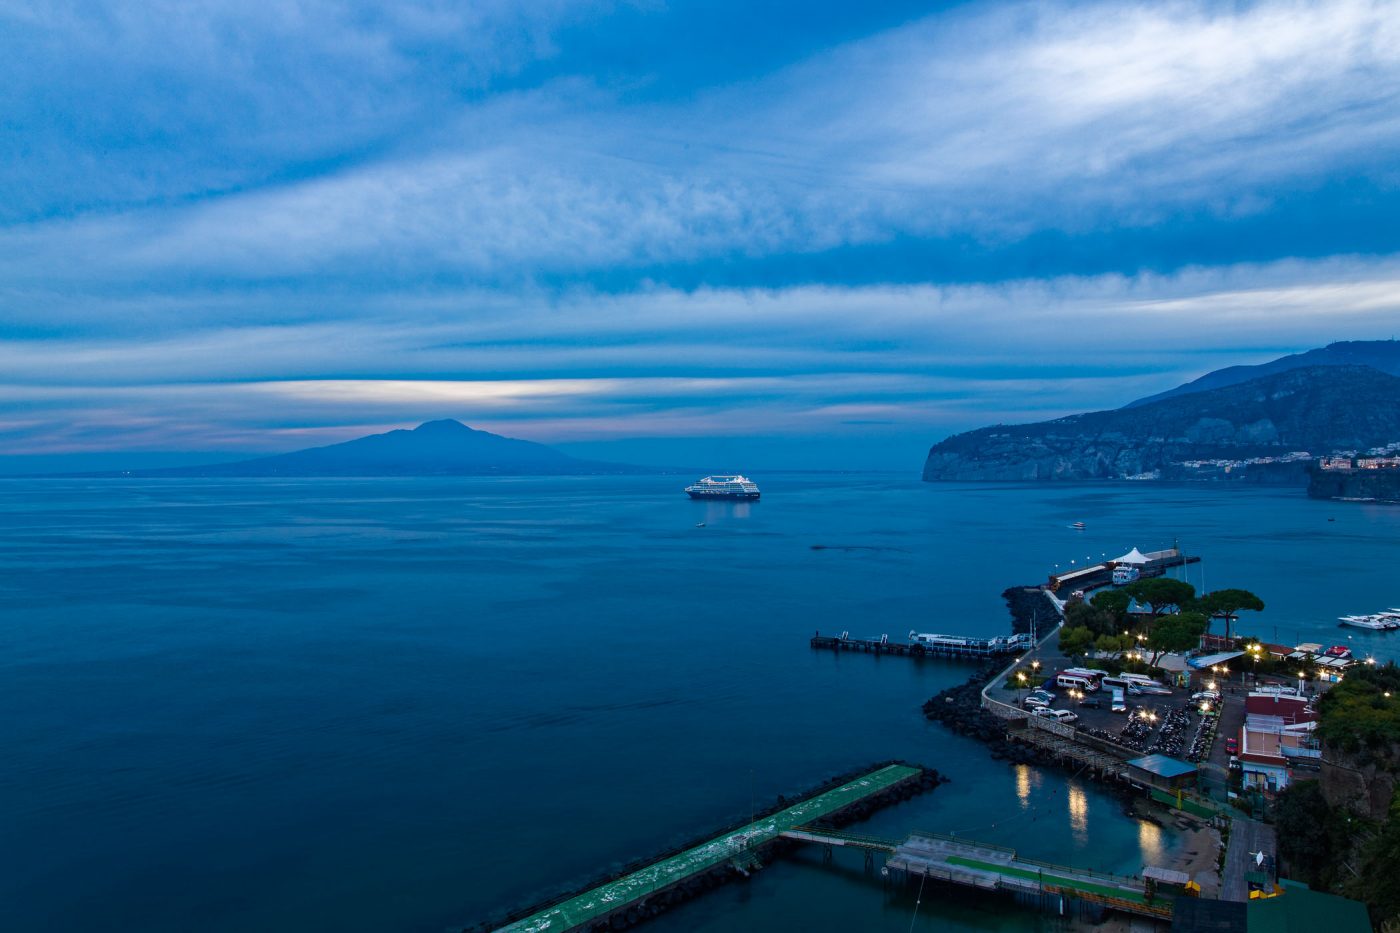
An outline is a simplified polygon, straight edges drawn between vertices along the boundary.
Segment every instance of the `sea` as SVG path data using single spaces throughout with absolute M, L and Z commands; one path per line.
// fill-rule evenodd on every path
M 936 767 L 952 782 L 880 813 L 857 831 L 896 838 L 920 828 L 1013 847 L 1032 858 L 1126 873 L 1170 859 L 1182 844 L 1174 830 L 1124 816 L 1122 804 L 1083 779 L 992 760 L 984 748 L 923 719 L 921 703 L 971 672 L 965 664 L 813 651 L 813 632 L 905 638 L 910 630 L 979 635 L 1010 631 L 1001 591 L 1082 562 L 1176 545 L 1204 559 L 1186 572 L 1197 587 L 1253 589 L 1268 607 L 1239 628 L 1270 641 L 1340 643 L 1383 661 L 1396 658 L 1400 636 L 1339 629 L 1335 617 L 1400 605 L 1400 507 L 1309 500 L 1300 491 L 1220 485 L 928 485 L 903 475 L 795 474 L 758 475 L 764 498 L 754 503 L 690 502 L 680 490 L 690 477 L 307 479 L 0 479 L 0 902 L 7 931 L 441 931 L 466 927 L 702 834 L 840 773 L 895 757 Z M 858 853 L 805 851 L 665 914 L 651 930 L 1034 931 L 1054 922 L 1004 901 L 939 889 L 917 894 L 890 888 Z

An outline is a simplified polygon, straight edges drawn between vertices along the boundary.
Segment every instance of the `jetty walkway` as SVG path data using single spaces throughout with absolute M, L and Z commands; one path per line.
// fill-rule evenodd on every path
M 959 636 L 931 636 L 939 641 L 917 641 L 903 642 L 891 640 L 887 634 L 869 638 L 852 638 L 847 631 L 835 636 L 821 634 L 818 630 L 810 640 L 810 646 L 815 649 L 920 658 L 927 657 L 978 660 L 1019 654 L 1027 650 L 1031 644 L 1028 638 L 1021 636 L 982 638 Z
M 745 875 L 760 866 L 758 850 L 785 837 L 800 839 L 799 827 L 811 834 L 826 831 L 812 829 L 807 825 L 833 816 L 846 809 L 886 793 L 917 785 L 925 779 L 925 769 L 894 762 L 747 824 L 543 908 L 496 929 L 504 933 L 551 933 L 593 928 L 619 913 L 645 907 L 648 900 L 717 869 L 727 868 Z M 850 845 L 851 841 L 826 844 Z

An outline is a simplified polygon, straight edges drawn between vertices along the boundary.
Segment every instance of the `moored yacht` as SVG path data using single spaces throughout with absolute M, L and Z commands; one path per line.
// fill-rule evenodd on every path
M 1378 614 L 1374 615 L 1349 615 L 1338 618 L 1341 625 L 1376 631 L 1394 630 L 1400 627 L 1400 620 L 1385 614 Z
M 708 476 L 685 488 L 685 492 L 693 499 L 731 499 L 754 500 L 760 498 L 760 490 L 753 481 L 741 475 L 716 475 Z

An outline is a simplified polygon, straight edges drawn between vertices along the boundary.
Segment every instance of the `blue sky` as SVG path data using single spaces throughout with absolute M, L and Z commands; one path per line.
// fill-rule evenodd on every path
M 917 470 L 926 446 L 956 430 L 1118 405 L 1227 364 L 1258 361 L 1340 339 L 1390 338 L 1400 320 L 1400 11 L 1393 3 L 1014 3 L 1010 4 L 508 3 L 151 2 L 135 4 L 0 2 L 0 454 L 44 456 L 46 465 L 157 451 L 226 455 L 293 449 L 444 416 L 592 456 L 746 469 L 796 465 Z

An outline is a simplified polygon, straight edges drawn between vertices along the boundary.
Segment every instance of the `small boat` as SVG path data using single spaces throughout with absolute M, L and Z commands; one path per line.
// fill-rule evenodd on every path
M 1072 523 L 1071 527 L 1076 530 L 1085 530 L 1086 526 L 1085 522 L 1081 521 L 1076 521 Z
M 703 528 L 707 526 L 705 522 L 698 522 L 695 527 L 699 528 Z

